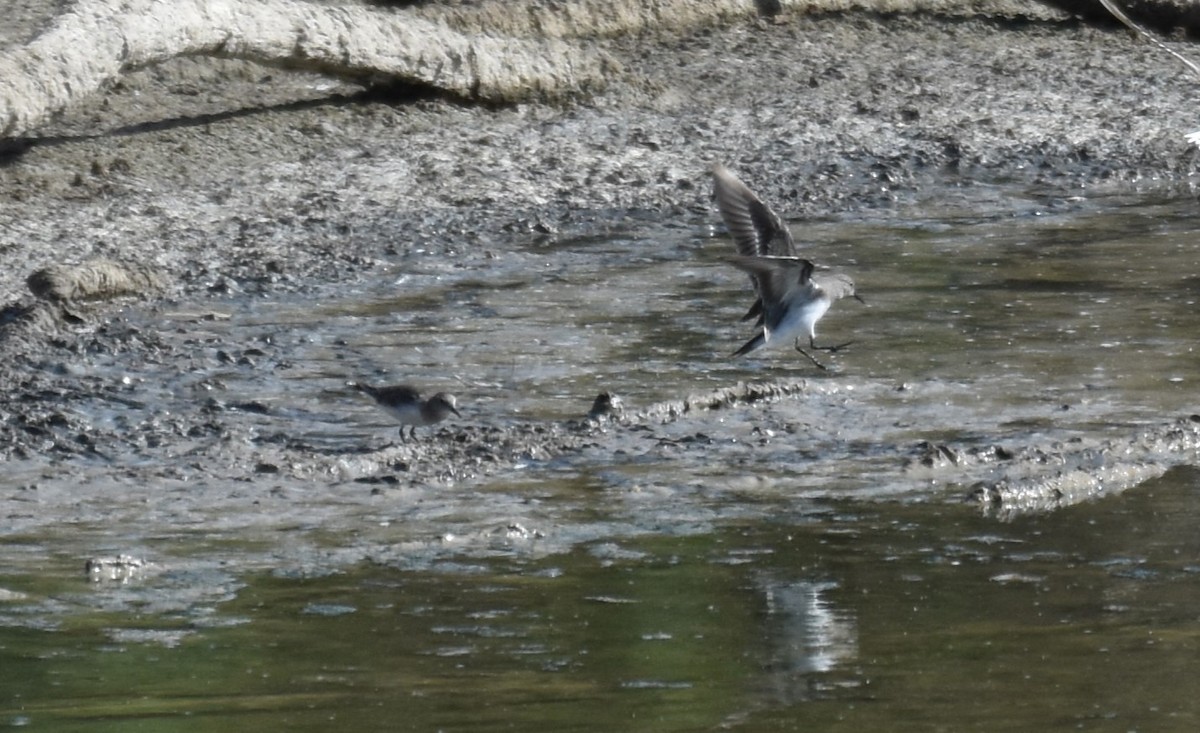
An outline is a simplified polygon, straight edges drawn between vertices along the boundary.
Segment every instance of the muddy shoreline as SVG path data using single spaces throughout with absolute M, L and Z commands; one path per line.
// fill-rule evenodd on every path
M 595 97 L 570 103 L 483 107 L 433 95 L 401 99 L 314 76 L 264 70 L 240 62 L 187 59 L 136 74 L 5 154 L 0 169 L 4 311 L 0 332 L 0 453 L 12 469 L 5 503 L 14 536 L 65 522 L 191 523 L 269 503 L 270 517 L 240 516 L 230 527 L 288 526 L 326 520 L 344 482 L 358 482 L 367 497 L 353 512 L 371 511 L 371 493 L 398 502 L 569 452 L 605 449 L 607 432 L 661 423 L 655 407 L 619 421 L 584 419 L 594 394 L 578 394 L 578 420 L 442 427 L 428 443 L 330 455 L 269 425 L 274 403 L 222 393 L 218 383 L 189 410 L 158 408 L 139 372 L 145 364 L 185 376 L 227 364 L 282 370 L 290 355 L 277 344 L 228 342 L 183 334 L 229 312 L 229 303 L 286 296 L 320 302 L 328 294 L 435 263 L 447 272 L 487 272 L 491 262 L 532 241 L 552 243 L 655 223 L 696 229 L 718 221 L 710 202 L 709 164 L 725 161 L 794 220 L 873 210 L 1001 182 L 1065 199 L 1114 191 L 1191 195 L 1200 155 L 1183 137 L 1200 126 L 1195 104 L 1200 85 L 1166 55 L 1116 29 L 1071 19 L 905 16 L 847 13 L 751 19 L 681 35 L 603 41 L 626 71 Z M 156 288 L 136 296 L 54 299 L 34 296 L 25 280 L 44 267 L 94 262 L 99 258 L 150 269 Z M 182 308 L 195 313 L 161 332 L 148 325 Z M 298 492 L 321 508 L 312 515 L 287 499 Z M 916 444 L 898 449 L 897 465 L 923 455 Z M 97 403 L 122 407 L 119 418 L 99 420 Z M 745 381 L 787 385 L 768 374 L 748 374 Z M 70 501 L 80 490 L 94 501 Z

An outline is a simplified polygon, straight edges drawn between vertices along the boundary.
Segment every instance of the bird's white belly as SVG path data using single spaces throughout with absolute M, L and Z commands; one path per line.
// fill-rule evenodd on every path
M 778 342 L 782 343 L 790 343 L 797 338 L 810 339 L 815 337 L 815 325 L 828 310 L 831 302 L 824 298 L 819 298 L 809 302 L 803 306 L 791 308 L 774 330 L 768 334 L 767 343 Z
M 428 425 L 422 414 L 419 406 L 415 404 L 404 404 L 402 405 L 381 405 L 381 407 L 394 417 L 401 425 L 423 426 Z

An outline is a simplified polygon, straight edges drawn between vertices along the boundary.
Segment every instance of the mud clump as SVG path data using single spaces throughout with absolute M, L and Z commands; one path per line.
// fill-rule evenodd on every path
M 34 271 L 26 280 L 26 285 L 36 297 L 57 302 L 66 302 L 92 300 L 105 300 L 123 296 L 148 297 L 163 292 L 167 283 L 167 277 L 155 267 L 141 264 L 127 264 L 108 259 L 98 258 L 75 265 L 54 265 Z

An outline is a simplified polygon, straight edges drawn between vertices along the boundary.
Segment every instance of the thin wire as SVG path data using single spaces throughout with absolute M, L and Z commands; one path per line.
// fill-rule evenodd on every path
M 1117 19 L 1127 27 L 1139 35 L 1173 56 L 1187 67 L 1200 78 L 1200 67 L 1184 56 L 1171 48 L 1144 28 L 1133 21 L 1115 4 L 1114 0 L 1100 0 L 1101 4 Z

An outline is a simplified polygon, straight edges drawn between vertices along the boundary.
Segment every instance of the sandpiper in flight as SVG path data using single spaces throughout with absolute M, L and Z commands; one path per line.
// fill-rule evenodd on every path
M 733 237 L 739 254 L 728 261 L 749 274 L 758 297 L 742 320 L 756 319 L 762 330 L 733 354 L 739 356 L 755 351 L 773 342 L 783 343 L 794 339 L 794 348 L 822 369 L 826 369 L 814 356 L 800 347 L 800 338 L 807 334 L 810 349 L 834 352 L 850 344 L 820 347 L 815 344 L 815 325 L 835 301 L 848 296 L 863 301 L 855 292 L 853 281 L 842 274 L 824 274 L 814 278 L 814 263 L 797 256 L 793 239 L 783 221 L 727 168 L 719 164 L 713 168 L 717 204 L 727 228 Z
M 396 418 L 401 423 L 400 436 L 402 441 L 406 441 L 404 429 L 407 425 L 410 429 L 410 437 L 415 438 L 415 427 L 432 425 L 447 418 L 451 414 L 461 417 L 454 396 L 441 391 L 424 401 L 417 390 L 407 385 L 377 387 L 356 382 L 349 382 L 346 384 L 372 397 L 377 404 Z

